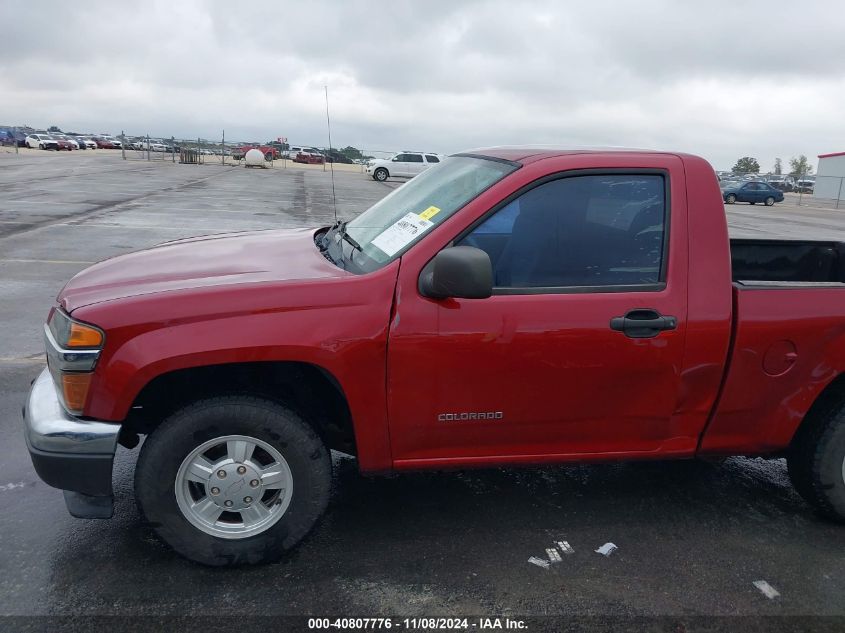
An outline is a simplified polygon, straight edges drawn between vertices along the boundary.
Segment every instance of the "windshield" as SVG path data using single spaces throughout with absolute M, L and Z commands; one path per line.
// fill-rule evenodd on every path
M 400 255 L 432 228 L 444 221 L 485 190 L 518 168 L 518 164 L 466 156 L 457 156 L 447 158 L 398 188 L 369 209 L 346 225 L 346 232 L 360 248 L 348 244 L 339 247 L 352 250 L 346 259 L 353 259 L 354 268 L 367 272 L 377 269 Z

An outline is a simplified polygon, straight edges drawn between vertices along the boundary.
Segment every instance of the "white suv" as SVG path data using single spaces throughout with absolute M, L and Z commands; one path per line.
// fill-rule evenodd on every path
M 429 167 L 442 161 L 443 157 L 437 154 L 422 152 L 400 152 L 389 159 L 377 159 L 369 162 L 365 171 L 378 181 L 384 181 L 391 177 L 398 177 L 411 178 L 417 175 Z

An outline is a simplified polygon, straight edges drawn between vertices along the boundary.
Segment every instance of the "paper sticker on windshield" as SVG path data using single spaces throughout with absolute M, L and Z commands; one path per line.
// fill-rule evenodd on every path
M 435 215 L 441 211 L 441 209 L 437 207 L 433 206 L 429 206 L 429 207 L 418 215 L 424 220 L 429 220 Z
M 433 223 L 414 213 L 409 213 L 386 229 L 373 240 L 372 244 L 389 256 L 392 256 L 406 246 L 420 235 L 433 226 Z

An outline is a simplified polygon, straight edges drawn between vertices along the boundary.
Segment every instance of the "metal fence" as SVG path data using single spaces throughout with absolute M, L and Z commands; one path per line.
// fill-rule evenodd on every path
M 327 170 L 330 163 L 352 165 L 363 173 L 369 160 L 382 158 L 387 159 L 399 152 L 394 150 L 374 149 L 359 149 L 360 157 L 353 159 L 339 157 L 341 153 L 338 148 L 327 148 L 317 144 L 290 142 L 280 143 L 272 141 L 267 142 L 227 140 L 223 131 L 219 140 L 198 138 L 194 139 L 182 139 L 174 137 L 128 134 L 123 130 L 119 136 L 122 146 L 122 157 L 126 160 L 169 161 L 175 163 L 235 165 L 242 164 L 243 155 L 250 148 L 257 147 L 270 148 L 267 152 L 267 160 L 270 165 L 285 168 L 295 161 L 298 149 L 316 150 L 327 158 L 322 167 Z

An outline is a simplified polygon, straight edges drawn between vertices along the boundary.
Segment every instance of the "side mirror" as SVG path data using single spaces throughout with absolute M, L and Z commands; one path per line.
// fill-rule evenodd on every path
M 425 296 L 436 299 L 455 298 L 479 299 L 490 297 L 492 293 L 492 267 L 490 259 L 486 252 L 477 248 L 468 246 L 455 246 L 440 251 L 421 273 L 418 290 Z

